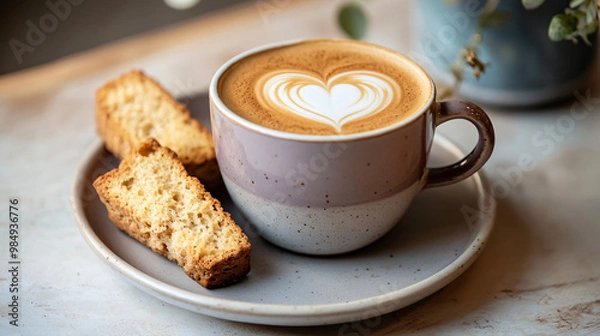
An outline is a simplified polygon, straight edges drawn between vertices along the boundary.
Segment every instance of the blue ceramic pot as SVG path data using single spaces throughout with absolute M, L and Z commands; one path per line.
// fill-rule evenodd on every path
M 539 8 L 534 10 L 525 10 L 519 0 L 502 0 L 498 6 L 497 11 L 509 11 L 513 14 L 511 19 L 497 27 L 484 29 L 481 33 L 483 39 L 479 49 L 480 60 L 488 64 L 484 75 L 477 79 L 466 69 L 463 83 L 458 92 L 460 96 L 478 102 L 512 106 L 538 105 L 565 98 L 585 84 L 593 64 L 597 44 L 595 35 L 589 37 L 592 42 L 592 47 L 580 41 L 576 44 L 570 41 L 552 42 L 548 36 L 548 27 L 553 15 L 563 12 L 568 5 L 568 0 L 549 0 Z M 416 54 L 412 56 L 419 62 L 435 77 L 449 84 L 454 82 L 449 69 L 476 30 L 478 19 L 486 0 L 459 0 L 455 5 L 443 0 L 422 0 L 417 2 Z

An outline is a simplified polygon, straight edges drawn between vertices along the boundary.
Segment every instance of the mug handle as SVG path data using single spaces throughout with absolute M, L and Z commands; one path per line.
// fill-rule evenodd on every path
M 476 127 L 479 137 L 478 142 L 474 149 L 465 157 L 461 160 L 453 164 L 438 168 L 429 168 L 425 188 L 442 186 L 458 182 L 469 177 L 476 172 L 484 165 L 491 155 L 495 142 L 495 135 L 493 127 L 489 118 L 485 112 L 479 107 L 473 103 L 457 100 L 444 101 L 436 104 L 433 113 L 434 128 L 447 121 L 455 119 L 465 119 L 469 121 Z

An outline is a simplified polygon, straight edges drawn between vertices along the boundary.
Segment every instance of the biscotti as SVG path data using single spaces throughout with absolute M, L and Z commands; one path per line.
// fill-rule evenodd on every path
M 107 149 L 116 156 L 123 159 L 148 138 L 154 138 L 163 146 L 167 147 L 175 152 L 190 174 L 196 176 L 210 189 L 219 184 L 220 179 L 212 137 L 206 128 L 191 116 L 187 108 L 178 102 L 154 80 L 147 76 L 141 71 L 135 70 L 121 76 L 107 83 L 96 91 L 96 117 L 97 131 L 104 141 Z
M 122 230 L 156 252 L 179 264 L 187 275 L 206 288 L 222 287 L 236 282 L 243 278 L 250 270 L 250 256 L 251 246 L 247 237 L 231 218 L 230 214 L 224 211 L 220 203 L 207 192 L 197 178 L 189 175 L 174 152 L 162 146 L 153 139 L 149 139 L 120 163 L 119 167 L 97 178 L 93 184 L 101 200 L 107 207 L 109 219 Z

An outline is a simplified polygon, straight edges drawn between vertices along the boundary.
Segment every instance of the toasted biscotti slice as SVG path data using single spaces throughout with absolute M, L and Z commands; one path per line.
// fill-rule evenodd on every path
M 149 138 L 154 138 L 163 146 L 167 147 L 175 152 L 190 174 L 196 176 L 210 189 L 219 184 L 220 179 L 212 136 L 205 127 L 192 117 L 186 107 L 178 102 L 154 80 L 145 75 L 142 71 L 134 70 L 107 83 L 96 91 L 96 115 L 97 131 L 103 139 L 108 150 L 121 159 L 125 158 L 144 141 Z
M 223 209 L 219 201 L 210 195 L 196 177 L 189 176 L 174 152 L 162 146 L 154 139 L 149 139 L 120 163 L 119 167 L 97 178 L 93 184 L 101 200 L 107 207 L 109 219 L 122 230 L 156 252 L 179 264 L 187 275 L 206 288 L 213 288 L 225 286 L 237 282 L 249 272 L 251 246 L 247 237 L 241 229 Z

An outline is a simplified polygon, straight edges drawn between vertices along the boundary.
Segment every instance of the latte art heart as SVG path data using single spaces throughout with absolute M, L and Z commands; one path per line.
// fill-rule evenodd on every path
M 374 115 L 384 110 L 394 99 L 398 99 L 401 93 L 399 85 L 389 77 L 378 72 L 363 70 L 356 70 L 338 74 L 325 81 L 305 73 L 280 71 L 269 73 L 259 80 L 256 93 L 262 104 L 276 111 L 291 113 L 318 122 L 330 125 L 340 134 L 342 126 L 347 123 L 362 118 Z

